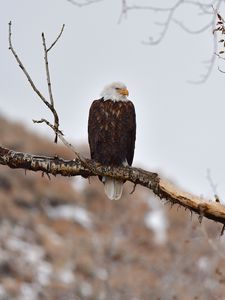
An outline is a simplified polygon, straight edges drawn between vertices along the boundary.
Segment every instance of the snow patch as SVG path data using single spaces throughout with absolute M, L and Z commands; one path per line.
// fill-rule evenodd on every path
M 56 207 L 48 207 L 46 211 L 48 216 L 49 217 L 53 219 L 64 219 L 73 221 L 78 223 L 82 226 L 88 229 L 92 228 L 92 221 L 89 213 L 84 209 L 83 208 L 70 205 L 60 205 Z
M 39 283 L 43 286 L 47 286 L 49 284 L 51 275 L 53 274 L 53 270 L 51 264 L 47 263 L 49 262 L 42 261 L 38 263 L 37 270 L 37 279 Z
M 104 281 L 108 279 L 108 274 L 107 270 L 106 270 L 102 268 L 98 268 L 95 272 L 97 277 L 101 280 Z
M 92 295 L 93 291 L 92 287 L 89 283 L 85 282 L 84 281 L 81 285 L 81 292 L 82 296 L 86 298 L 86 297 L 90 297 Z
M 8 297 L 8 295 L 5 289 L 1 284 L 0 286 L 0 299 L 4 299 L 2 300 L 6 299 L 10 299 Z
M 86 183 L 86 179 L 80 176 L 76 176 L 76 177 L 73 181 L 73 187 L 76 191 L 81 193 L 85 189 Z
M 208 272 L 209 271 L 210 263 L 209 259 L 205 256 L 203 256 L 199 258 L 197 262 L 197 265 L 199 269 L 200 270 L 204 272 Z
M 18 299 L 23 300 L 37 300 L 37 296 L 35 292 L 34 293 L 34 288 L 31 284 L 23 283 L 22 285 L 21 283 L 20 291 L 21 295 L 20 293 L 20 298 Z
M 74 273 L 73 273 L 71 269 L 63 269 L 59 271 L 58 276 L 58 280 L 65 284 L 69 284 L 74 283 L 75 279 Z
M 30 263 L 34 264 L 38 262 L 39 260 L 43 258 L 44 254 L 44 252 L 43 248 L 37 245 L 33 245 L 30 243 L 28 243 L 19 239 L 16 237 L 10 237 L 6 242 L 6 247 L 12 251 L 19 252 L 24 256 L 24 260 L 25 260 Z
M 164 244 L 167 240 L 167 230 L 169 225 L 164 210 L 161 205 L 157 201 L 152 198 L 146 201 L 151 209 L 145 216 L 144 219 L 145 224 L 147 228 L 153 231 L 154 235 L 154 240 L 156 244 L 160 245 Z

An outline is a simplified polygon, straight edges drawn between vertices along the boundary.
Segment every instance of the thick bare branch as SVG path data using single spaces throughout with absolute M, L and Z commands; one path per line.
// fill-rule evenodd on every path
M 141 169 L 132 167 L 120 167 L 118 168 L 100 165 L 92 160 L 86 159 L 87 163 L 86 167 L 79 159 L 71 160 L 66 160 L 56 157 L 37 156 L 25 153 L 17 152 L 1 147 L 0 148 L 0 165 L 6 165 L 11 168 L 20 168 L 37 172 L 39 171 L 56 176 L 58 174 L 65 176 L 82 176 L 86 178 L 90 176 L 96 176 L 96 175 L 113 177 L 122 180 L 130 181 L 136 185 L 139 184 L 153 191 L 153 193 L 161 199 L 165 199 L 173 204 L 178 204 L 196 213 L 200 216 L 200 220 L 204 217 L 225 224 L 225 206 L 217 202 L 209 201 L 203 199 L 178 190 L 174 186 L 162 179 L 158 174 Z M 91 166 L 91 171 L 88 166 Z

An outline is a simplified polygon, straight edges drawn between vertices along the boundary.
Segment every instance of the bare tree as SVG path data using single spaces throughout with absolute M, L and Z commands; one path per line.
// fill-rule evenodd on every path
M 151 34 L 146 40 L 142 42 L 145 45 L 152 46 L 157 45 L 162 42 L 165 37 L 170 29 L 171 25 L 175 23 L 178 26 L 185 32 L 192 35 L 197 35 L 202 34 L 208 31 L 213 32 L 216 22 L 216 15 L 214 12 L 219 10 L 224 3 L 225 5 L 225 0 L 211 0 L 207 1 L 189 0 L 163 1 L 162 0 L 162 4 L 154 5 L 152 0 L 148 1 L 149 5 L 141 5 L 139 1 L 125 0 L 121 0 L 121 10 L 119 20 L 120 23 L 127 17 L 131 11 L 149 11 L 149 13 L 155 12 L 155 23 L 160 29 L 158 35 L 151 31 Z M 204 17 L 204 21 L 202 25 L 198 28 L 193 29 L 191 25 L 192 16 L 190 16 L 190 23 L 188 24 L 181 20 L 179 16 L 179 9 L 184 8 L 186 6 L 195 7 L 200 19 L 200 17 Z M 216 60 L 215 53 L 217 53 L 217 46 L 216 39 L 212 37 L 213 50 L 210 56 L 209 52 L 209 59 L 203 62 L 206 67 L 206 72 L 202 73 L 198 81 L 189 80 L 190 83 L 204 83 L 209 78 Z M 81 7 L 104 1 L 106 0 L 79 0 L 81 1 L 66 0 L 78 7 Z
M 34 123 L 44 123 L 50 127 L 61 141 L 74 152 L 76 159 L 68 161 L 58 157 L 35 156 L 35 155 L 13 151 L 0 146 L 0 165 L 6 165 L 11 168 L 21 168 L 26 170 L 39 171 L 47 175 L 50 179 L 50 174 L 55 176 L 59 174 L 63 176 L 82 176 L 86 178 L 90 176 L 107 176 L 134 183 L 133 193 L 137 184 L 139 184 L 151 190 L 159 198 L 171 203 L 171 205 L 176 204 L 180 205 L 199 215 L 199 221 L 201 222 L 203 217 L 222 223 L 223 227 L 221 233 L 223 233 L 225 224 L 225 206 L 220 203 L 218 197 L 213 201 L 208 201 L 198 197 L 185 193 L 181 191 L 162 179 L 158 174 L 137 168 L 131 167 L 121 167 L 117 168 L 113 167 L 100 165 L 94 161 L 83 157 L 65 138 L 63 133 L 59 128 L 59 118 L 56 110 L 54 104 L 48 61 L 48 53 L 55 45 L 61 36 L 64 29 L 64 24 L 56 39 L 48 48 L 46 45 L 45 36 L 42 32 L 42 39 L 44 51 L 44 55 L 49 95 L 49 101 L 45 98 L 36 86 L 31 78 L 24 65 L 18 56 L 12 44 L 12 40 L 11 21 L 9 24 L 9 48 L 35 93 L 39 96 L 40 99 L 52 113 L 54 117 L 54 125 L 44 118 Z M 54 141 L 57 142 L 57 137 Z

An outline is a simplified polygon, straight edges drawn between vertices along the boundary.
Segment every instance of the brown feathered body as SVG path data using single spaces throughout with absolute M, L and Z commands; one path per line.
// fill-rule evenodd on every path
M 105 165 L 116 166 L 127 164 L 131 165 L 133 160 L 136 134 L 136 121 L 134 105 L 131 101 L 119 101 L 105 100 L 102 98 L 93 102 L 90 108 L 89 114 L 88 127 L 89 144 L 90 146 L 91 158 L 100 163 Z

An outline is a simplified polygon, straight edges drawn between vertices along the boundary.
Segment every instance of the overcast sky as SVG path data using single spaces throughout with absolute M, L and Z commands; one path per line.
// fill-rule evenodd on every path
M 206 69 L 202 61 L 209 59 L 212 53 L 212 35 L 211 30 L 202 35 L 191 36 L 172 24 L 164 40 L 157 46 L 146 46 L 140 43 L 151 35 L 157 36 L 159 28 L 153 24 L 155 20 L 164 16 L 146 11 L 133 11 L 118 25 L 118 21 L 121 11 L 121 0 L 107 0 L 87 7 L 77 8 L 65 0 L 23 0 L 17 1 L 7 0 L 2 3 L 0 14 L 0 47 L 1 59 L 0 76 L 1 80 L 0 99 L 0 113 L 14 120 L 22 121 L 26 127 L 43 135 L 53 136 L 49 129 L 41 125 L 32 125 L 32 119 L 47 117 L 51 120 L 51 116 L 32 90 L 8 49 L 8 21 L 12 20 L 13 42 L 16 50 L 39 88 L 47 95 L 41 38 L 41 32 L 44 31 L 49 42 L 53 41 L 59 31 L 62 24 L 66 24 L 65 30 L 61 39 L 50 54 L 50 65 L 55 102 L 61 121 L 61 128 L 69 139 L 75 143 L 87 143 L 87 125 L 88 111 L 92 101 L 99 98 L 99 94 L 105 85 L 114 81 L 123 81 L 130 91 L 130 99 L 135 103 L 137 118 L 137 134 L 135 158 L 134 164 L 153 171 L 157 170 L 190 192 L 206 196 L 212 196 L 212 191 L 206 177 L 206 169 L 210 168 L 213 179 L 218 185 L 218 194 L 225 198 L 225 144 L 224 140 L 225 118 L 225 102 L 224 95 L 225 75 L 217 71 L 217 63 L 207 83 L 200 85 L 189 84 L 187 80 L 198 80 Z M 177 11 L 176 17 L 187 22 L 193 28 L 198 28 L 207 18 L 198 16 L 194 7 L 186 7 Z M 167 0 L 167 4 L 175 2 Z

